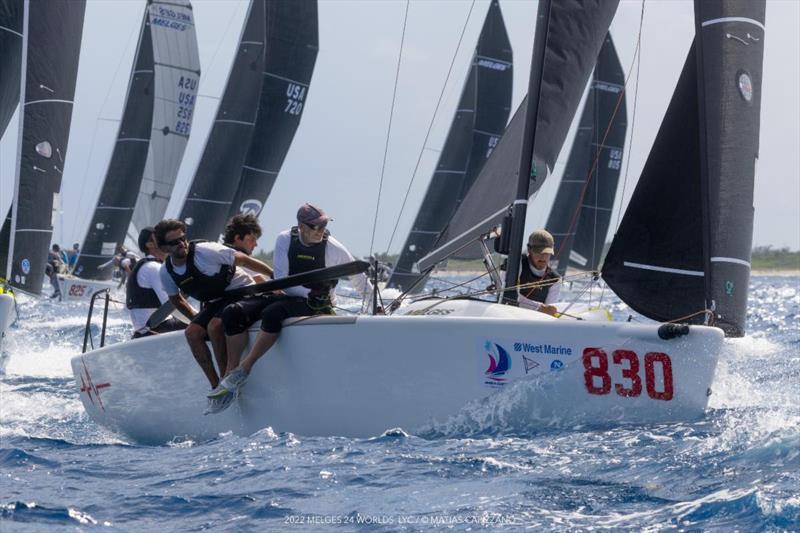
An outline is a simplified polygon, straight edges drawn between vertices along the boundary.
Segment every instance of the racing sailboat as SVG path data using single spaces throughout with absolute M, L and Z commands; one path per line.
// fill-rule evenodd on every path
M 189 132 L 199 78 L 199 59 L 191 6 L 187 0 L 183 4 L 156 0 L 147 4 L 143 17 L 136 53 L 115 145 L 96 207 L 73 272 L 58 277 L 63 299 L 88 299 L 96 290 L 116 287 L 118 282 L 109 281 L 113 274 L 112 260 L 125 239 L 137 207 L 148 216 L 158 215 L 158 201 L 151 196 L 154 184 L 174 183 Z M 158 222 L 157 218 L 141 226 Z M 158 169 L 158 180 L 153 174 Z
M 306 435 L 372 436 L 397 426 L 412 431 L 459 414 L 464 409 L 489 409 L 484 399 L 496 394 L 523 395 L 529 423 L 655 423 L 692 420 L 703 415 L 724 337 L 722 328 L 672 323 L 584 322 L 561 320 L 507 303 L 459 298 L 420 300 L 391 316 L 320 316 L 287 321 L 279 340 L 254 368 L 234 407 L 216 416 L 202 416 L 207 385 L 201 371 L 187 372 L 194 362 L 181 333 L 154 336 L 103 348 L 72 358 L 72 366 L 82 403 L 94 421 L 137 442 L 165 442 L 177 436 L 212 437 L 222 430 L 248 433 L 264 427 Z M 512 121 L 483 172 L 519 183 L 494 187 L 511 193 L 477 221 L 479 227 L 451 235 L 456 239 L 493 234 L 507 212 L 512 211 L 509 272 L 520 258 L 525 208 L 532 181 L 535 189 L 555 159 L 616 9 L 616 3 L 546 0 L 539 3 L 528 102 Z M 746 189 L 742 181 L 752 182 L 757 149 L 764 31 L 764 2 L 741 3 L 719 0 L 696 2 L 696 41 L 686 69 L 697 72 L 698 84 L 679 84 L 676 94 L 695 90 L 695 105 L 671 105 L 685 115 L 696 114 L 698 136 L 687 135 L 699 147 L 685 172 L 710 177 L 699 194 L 721 198 L 731 186 Z M 620 261 L 619 281 L 647 270 L 670 276 L 689 266 L 656 264 L 632 255 Z M 731 297 L 698 302 L 723 321 L 740 317 L 730 305 L 742 306 L 740 277 L 734 280 Z M 707 238 L 716 242 L 713 256 L 744 260 L 725 248 L 717 225 L 705 225 Z M 716 151 L 722 146 L 737 146 L 736 173 L 728 174 L 728 155 Z M 513 302 L 515 271 L 497 295 Z M 726 269 L 745 268 L 740 262 L 711 260 Z M 480 176 L 459 209 L 463 209 L 482 182 Z M 742 127 L 718 131 L 719 124 L 732 120 Z M 543 123 L 552 134 L 544 138 L 535 134 Z M 697 219 L 719 220 L 711 212 Z M 605 267 L 616 264 L 611 255 Z

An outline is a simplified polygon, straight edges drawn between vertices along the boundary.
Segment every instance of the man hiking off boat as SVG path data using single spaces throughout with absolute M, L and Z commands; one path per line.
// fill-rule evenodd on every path
M 554 240 L 551 234 L 543 228 L 532 232 L 529 237 L 527 247 L 527 254 L 522 256 L 520 269 L 519 282 L 520 287 L 518 300 L 520 307 L 536 310 L 553 316 L 558 312 L 554 303 L 558 301 L 562 282 L 559 275 L 551 269 L 549 262 L 554 252 Z
M 126 284 L 126 306 L 129 311 L 134 330 L 133 339 L 137 338 L 184 329 L 187 325 L 176 318 L 171 316 L 159 324 L 148 327 L 147 322 L 151 315 L 164 303 L 169 299 L 163 288 L 160 276 L 160 268 L 167 255 L 158 245 L 155 238 L 155 228 L 147 226 L 141 230 L 138 237 L 138 247 L 144 255 L 134 266 Z
M 227 407 L 247 378 L 257 360 L 273 346 L 280 335 L 283 321 L 288 318 L 326 314 L 333 314 L 335 281 L 285 289 L 286 296 L 266 305 L 261 313 L 261 327 L 251 348 L 239 366 L 239 357 L 247 342 L 247 325 L 236 335 L 229 335 L 228 366 L 230 371 L 222 381 L 218 389 L 210 394 L 210 398 L 224 399 L 222 409 Z M 274 251 L 275 279 L 284 277 L 351 262 L 355 259 L 342 244 L 330 235 L 326 225 L 332 220 L 320 207 L 307 203 L 298 208 L 297 225 L 280 233 L 276 240 Z M 362 273 L 350 278 L 359 292 L 366 294 L 373 289 L 366 275 Z M 229 332 L 234 333 L 237 328 L 231 327 Z M 230 325 L 226 324 L 226 334 Z
M 185 332 L 190 349 L 213 389 L 219 384 L 219 377 L 212 361 L 210 350 L 206 344 L 206 328 L 211 319 L 218 315 L 233 299 L 225 297 L 225 292 L 231 290 L 253 284 L 253 279 L 239 267 L 244 267 L 270 277 L 273 271 L 268 265 L 243 253 L 217 243 L 197 241 L 188 242 L 186 235 L 186 225 L 180 220 L 164 219 L 155 226 L 156 241 L 168 255 L 161 268 L 160 275 L 164 289 L 175 308 L 192 320 Z M 202 308 L 198 314 L 180 293 L 194 298 L 201 302 Z

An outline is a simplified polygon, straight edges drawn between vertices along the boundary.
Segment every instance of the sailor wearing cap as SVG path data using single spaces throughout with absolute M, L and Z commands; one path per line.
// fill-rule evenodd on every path
M 522 257 L 520 269 L 519 285 L 525 286 L 519 289 L 519 306 L 540 311 L 554 316 L 558 310 L 553 303 L 558 301 L 561 285 L 561 280 L 558 274 L 551 269 L 549 265 L 550 258 L 554 253 L 554 240 L 551 234 L 543 229 L 532 231 L 528 239 L 527 254 Z
M 154 311 L 169 299 L 162 285 L 160 275 L 160 266 L 167 254 L 159 248 L 154 235 L 155 231 L 153 227 L 148 226 L 141 230 L 138 237 L 138 244 L 139 248 L 145 256 L 134 265 L 126 283 L 126 306 L 129 310 L 134 329 L 134 338 L 183 329 L 187 326 L 173 316 L 151 329 L 145 324 Z

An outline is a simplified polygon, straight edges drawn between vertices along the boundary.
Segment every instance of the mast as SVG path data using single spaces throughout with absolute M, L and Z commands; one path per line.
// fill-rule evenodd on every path
M 525 118 L 525 126 L 519 165 L 516 196 L 511 209 L 512 225 L 511 223 L 510 247 L 507 264 L 505 287 L 515 287 L 518 279 L 521 255 L 520 243 L 524 241 L 525 220 L 529 195 L 530 181 L 536 179 L 533 166 L 533 156 L 535 141 L 535 134 L 541 88 L 542 77 L 550 18 L 552 0 L 540 0 L 538 8 L 536 29 L 534 39 L 528 93 L 529 97 Z M 516 303 L 518 295 L 517 289 L 504 291 L 503 303 Z

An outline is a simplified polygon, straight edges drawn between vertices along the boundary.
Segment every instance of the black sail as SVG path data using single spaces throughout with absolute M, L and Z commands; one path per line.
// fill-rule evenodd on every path
M 241 179 L 228 212 L 229 217 L 239 213 L 252 213 L 259 216 L 274 185 L 300 122 L 307 97 L 318 51 L 318 17 L 316 0 L 296 0 L 290 3 L 280 0 L 266 0 L 266 54 L 263 83 L 252 141 L 241 172 Z
M 534 151 L 535 169 L 532 173 L 529 191 L 531 195 L 539 189 L 557 159 L 608 30 L 617 8 L 618 0 L 554 0 L 552 4 L 537 121 Z M 499 225 L 515 198 L 527 100 L 523 102 L 514 115 L 496 149 L 456 211 L 437 243 L 437 250 L 420 263 L 421 269 L 442 259 L 452 246 L 458 247 L 458 240 L 473 240 L 493 227 Z
M 251 143 L 263 80 L 265 49 L 265 0 L 253 0 L 250 4 L 237 51 L 224 93 L 209 137 L 179 218 L 186 222 L 188 235 L 193 239 L 217 240 L 224 229 L 226 218 L 240 179 L 243 164 Z
M 396 266 L 387 285 L 405 290 L 421 291 L 424 284 L 418 280 L 423 276 L 414 270 L 414 264 L 431 250 L 454 212 L 475 181 L 477 176 L 492 153 L 504 131 L 510 111 L 513 84 L 512 51 L 498 1 L 494 0 L 490 6 L 473 56 L 472 63 L 457 109 L 435 171 Z
M 627 123 L 624 90 L 624 73 L 610 34 L 608 34 L 600 51 L 579 125 L 558 191 L 545 227 L 554 235 L 556 253 L 551 264 L 563 275 L 568 265 L 583 270 L 597 270 L 609 226 L 620 173 Z
M 23 104 L 22 121 L 13 220 L 11 232 L 11 259 L 8 266 L 12 285 L 34 294 L 40 295 L 48 250 L 52 234 L 52 213 L 60 188 L 67 148 L 79 58 L 85 7 L 85 0 L 75 0 L 68 2 L 27 2 L 27 25 L 23 47 L 24 87 L 21 97 Z
M 110 279 L 113 268 L 98 269 L 99 265 L 107 262 L 115 254 L 117 246 L 124 240 L 136 201 L 148 154 L 153 115 L 153 91 L 154 75 L 153 52 L 148 15 L 145 11 L 140 34 L 138 50 L 131 74 L 126 102 L 115 145 L 100 196 L 88 229 L 74 273 L 82 277 L 92 279 Z
M 0 138 L 2 138 L 8 124 L 19 102 L 22 42 L 23 36 L 22 32 L 23 18 L 23 0 L 0 0 Z
M 602 275 L 612 289 L 632 308 L 650 318 L 661 321 L 680 319 L 693 323 L 704 323 L 703 309 L 714 309 L 715 323 L 731 336 L 744 335 L 752 240 L 754 171 L 758 153 L 765 2 L 715 0 L 695 3 L 696 36 L 668 110 L 628 208 L 604 264 Z
M 22 45 L 23 0 L 0 0 L 0 137 L 1 139 L 19 102 Z M 0 265 L 1 278 L 5 273 L 10 237 L 11 219 L 12 209 L 10 205 L 3 220 L 0 232 Z

